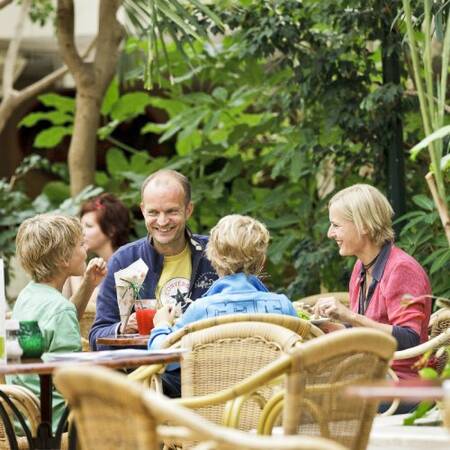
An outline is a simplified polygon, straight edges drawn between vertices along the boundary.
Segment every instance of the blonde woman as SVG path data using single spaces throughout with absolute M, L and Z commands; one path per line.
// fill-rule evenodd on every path
M 333 297 L 326 297 L 318 300 L 315 307 L 315 312 L 320 315 L 337 319 L 347 326 L 362 326 L 378 329 L 392 335 L 398 341 L 398 349 L 405 349 L 419 344 L 427 340 L 427 331 L 431 310 L 431 304 L 427 297 L 431 292 L 430 282 L 424 270 L 417 261 L 394 244 L 394 233 L 392 227 L 393 210 L 385 196 L 375 188 L 366 184 L 356 184 L 339 192 L 332 197 L 329 203 L 330 226 L 328 232 L 328 237 L 336 241 L 341 256 L 354 256 L 358 258 L 353 270 L 349 285 L 350 310 Z M 393 368 L 401 380 L 417 376 L 414 366 L 415 359 L 394 361 Z M 327 332 L 338 327 L 329 322 L 323 326 Z
M 155 327 L 152 331 L 148 344 L 149 348 L 159 348 L 166 336 L 192 322 L 211 317 L 222 315 L 242 313 L 275 313 L 296 316 L 296 312 L 290 300 L 284 295 L 269 292 L 258 277 L 263 269 L 270 237 L 268 231 L 264 225 L 251 217 L 234 214 L 223 217 L 211 231 L 206 250 L 206 255 L 219 277 L 203 296 L 190 305 L 177 323 L 173 325 L 175 311 L 166 306 L 160 309 L 155 316 L 154 321 Z M 166 395 L 173 397 L 180 396 L 179 369 L 171 371 L 167 369 L 163 377 L 163 388 Z

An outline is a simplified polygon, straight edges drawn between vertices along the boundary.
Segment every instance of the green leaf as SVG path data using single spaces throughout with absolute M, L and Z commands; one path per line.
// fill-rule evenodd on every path
M 110 113 L 114 104 L 119 98 L 119 85 L 117 77 L 114 77 L 107 90 L 101 106 L 101 114 L 105 116 Z
M 430 274 L 432 275 L 433 274 L 444 267 L 450 260 L 450 249 L 447 249 L 447 251 L 443 253 L 437 258 L 434 260 L 432 265 L 430 269 Z
M 222 87 L 218 87 L 213 90 L 212 95 L 215 98 L 223 102 L 225 102 L 228 96 L 228 93 L 226 89 Z
M 60 181 L 51 181 L 46 184 L 43 190 L 43 192 L 53 204 L 59 205 L 66 199 L 70 197 L 70 187 L 66 184 Z
M 147 152 L 140 152 L 133 154 L 130 161 L 130 168 L 133 172 L 140 173 L 147 173 L 147 167 L 149 160 L 150 162 L 150 157 Z
M 180 135 L 177 141 L 176 146 L 177 153 L 181 156 L 184 156 L 190 153 L 201 145 L 202 141 L 201 134 L 198 130 L 194 130 L 189 134 L 184 136 Z
M 223 128 L 211 131 L 209 135 L 209 137 L 210 141 L 214 144 L 221 144 L 226 145 L 230 130 Z
M 434 202 L 428 197 L 424 195 L 414 195 L 412 199 L 415 204 L 423 209 L 427 210 L 428 211 L 433 211 L 434 209 Z
M 146 107 L 151 104 L 150 98 L 148 94 L 143 92 L 136 92 L 132 93 L 126 94 L 118 99 L 112 106 L 110 114 L 112 119 L 122 121 L 130 119 L 144 113 Z
M 54 126 L 56 127 L 51 127 L 40 132 L 36 137 L 33 145 L 37 148 L 52 148 L 59 144 L 63 139 L 64 137 L 72 134 L 72 127 L 68 127 Z
M 143 126 L 140 131 L 141 134 L 151 133 L 160 134 L 164 133 L 168 128 L 168 124 L 166 123 L 162 124 L 154 123 L 150 122 Z
M 268 253 L 270 259 L 274 264 L 278 264 L 283 261 L 284 254 L 288 249 L 292 247 L 296 240 L 296 237 L 292 235 L 287 235 L 276 241 L 270 246 Z
M 280 218 L 274 219 L 267 219 L 266 218 L 265 223 L 269 229 L 273 230 L 276 229 L 283 229 L 290 226 L 298 223 L 300 218 L 296 215 L 287 215 L 285 216 Z
M 430 367 L 426 367 L 420 370 L 419 369 L 419 374 L 422 379 L 429 380 L 433 380 L 438 378 L 438 374 L 435 369 L 434 369 Z
M 240 115 L 239 120 L 242 123 L 244 123 L 252 127 L 259 125 L 264 118 L 267 117 L 265 114 L 254 114 L 244 113 Z
M 406 425 L 413 425 L 416 419 L 423 417 L 431 408 L 433 406 L 433 402 L 428 401 L 424 401 L 420 403 L 416 409 L 411 415 L 404 419 L 403 424 Z
M 53 93 L 43 94 L 38 97 L 41 103 L 48 107 L 52 107 L 61 112 L 65 112 L 74 114 L 75 110 L 75 100 L 69 97 L 63 96 Z
M 113 120 L 97 130 L 97 134 L 100 140 L 104 140 L 110 136 L 120 123 L 118 120 Z
M 184 103 L 178 100 L 161 98 L 157 97 L 150 97 L 150 104 L 155 107 L 167 111 L 169 118 L 171 118 L 177 115 L 183 111 L 186 107 Z
M 112 175 L 128 170 L 129 170 L 129 165 L 127 160 L 122 151 L 118 149 L 113 147 L 113 148 L 109 149 L 106 155 L 106 163 L 108 170 L 108 172 Z
M 410 150 L 412 160 L 415 160 L 422 149 L 426 148 L 428 145 L 436 140 L 441 139 L 450 134 L 450 125 L 446 125 L 430 134 L 417 144 Z
M 95 174 L 95 184 L 102 187 L 106 187 L 107 186 L 110 179 L 110 178 L 106 173 L 101 171 L 97 171 Z
M 445 172 L 446 171 L 450 169 L 450 153 L 441 158 L 440 165 L 441 170 Z
M 51 111 L 49 112 L 38 112 L 29 114 L 22 119 L 19 123 L 19 126 L 31 127 L 40 121 L 45 120 L 49 122 L 54 125 L 60 125 L 68 123 L 73 123 L 74 119 L 72 115 L 58 111 Z

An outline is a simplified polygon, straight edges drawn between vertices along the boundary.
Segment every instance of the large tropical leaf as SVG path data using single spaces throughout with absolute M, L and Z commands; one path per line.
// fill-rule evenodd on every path
M 170 69 L 170 63 L 165 42 L 169 38 L 176 43 L 178 48 L 182 51 L 181 43 L 186 42 L 190 43 L 194 39 L 208 39 L 207 28 L 212 24 L 222 27 L 219 17 L 207 6 L 203 0 L 124 0 L 125 18 L 125 24 L 130 34 L 147 37 L 147 49 L 146 47 L 147 65 L 144 74 L 144 83 L 147 88 L 151 88 L 154 79 L 160 78 L 160 59 L 163 58 L 166 65 Z M 198 21 L 198 14 L 208 18 L 210 22 Z

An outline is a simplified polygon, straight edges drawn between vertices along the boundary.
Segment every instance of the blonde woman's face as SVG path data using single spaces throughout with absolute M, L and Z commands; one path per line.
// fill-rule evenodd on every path
M 342 256 L 359 256 L 364 249 L 368 240 L 366 235 L 360 236 L 356 227 L 353 222 L 345 219 L 343 213 L 336 204 L 332 204 L 329 210 L 329 214 L 330 224 L 327 235 L 328 238 L 335 240 L 339 248 L 339 254 Z

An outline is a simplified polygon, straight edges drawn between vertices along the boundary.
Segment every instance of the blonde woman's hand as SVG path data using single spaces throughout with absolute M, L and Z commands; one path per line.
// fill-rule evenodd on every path
M 314 314 L 318 317 L 327 317 L 339 320 L 343 322 L 350 321 L 352 314 L 353 314 L 351 310 L 345 306 L 334 297 L 324 297 L 318 299 L 315 305 L 314 310 Z
M 97 257 L 90 260 L 87 266 L 84 276 L 85 279 L 88 284 L 94 287 L 98 286 L 107 274 L 107 267 L 106 263 L 104 259 L 99 257 Z

